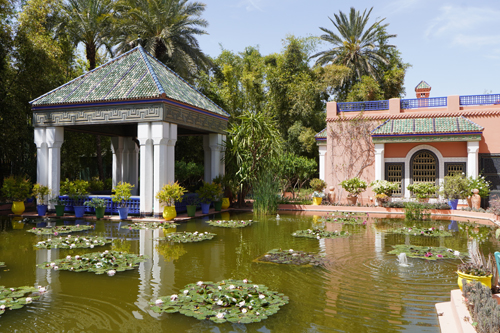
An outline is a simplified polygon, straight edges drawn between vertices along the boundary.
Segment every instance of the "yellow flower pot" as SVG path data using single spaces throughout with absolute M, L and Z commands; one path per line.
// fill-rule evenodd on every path
M 221 208 L 224 209 L 225 209 L 229 208 L 230 204 L 229 198 L 222 198 L 222 204 Z
M 491 283 L 492 275 L 486 276 L 476 276 L 463 273 L 459 271 L 457 271 L 458 277 L 458 285 L 461 291 L 463 286 L 462 283 L 462 279 L 466 279 L 468 284 L 472 281 L 478 281 L 485 286 L 491 289 Z
M 322 202 L 322 198 L 320 197 L 313 197 L 313 205 L 321 205 Z
M 163 212 L 163 218 L 168 221 L 171 220 L 172 220 L 177 216 L 175 208 L 175 206 L 165 206 Z
M 21 215 L 25 210 L 25 206 L 23 201 L 14 201 L 12 204 L 11 211 L 12 209 L 13 214 L 17 215 Z

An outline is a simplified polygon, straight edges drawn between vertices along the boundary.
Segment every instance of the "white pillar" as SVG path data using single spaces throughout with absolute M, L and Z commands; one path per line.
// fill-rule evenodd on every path
M 320 145 L 318 146 L 319 154 L 319 178 L 324 181 L 326 182 L 325 175 L 325 169 L 326 167 L 325 162 L 327 150 L 327 146 L 326 144 L 324 145 Z
M 175 183 L 175 146 L 177 139 L 177 124 L 172 124 L 172 122 L 169 126 L 169 134 L 167 142 L 167 163 L 165 167 L 167 172 L 167 183 Z
M 204 158 L 204 181 L 207 182 L 211 182 L 211 152 L 209 142 L 209 136 L 204 134 L 203 138 Z
M 210 170 L 210 183 L 215 178 L 221 175 L 220 164 L 221 166 L 221 153 L 220 155 L 222 144 L 222 134 L 215 134 L 211 133 L 209 136 L 210 158 L 211 165 Z
M 42 127 L 38 127 L 34 129 L 34 141 L 37 147 L 37 182 L 43 185 L 48 186 L 48 148 L 46 140 L 46 128 Z
M 141 215 L 150 215 L 153 211 L 153 170 L 154 172 L 153 163 L 153 143 L 151 129 L 151 123 L 147 122 L 143 123 L 138 123 L 138 139 L 140 143 L 140 211 Z
M 152 122 L 152 136 L 154 147 L 154 155 L 153 162 L 154 166 L 153 187 L 153 194 L 156 195 L 167 181 L 167 146 L 170 128 L 168 123 L 162 122 Z M 162 206 L 161 208 L 159 202 L 155 197 L 154 202 L 154 211 L 155 215 L 159 215 L 162 211 Z
M 48 151 L 47 165 L 48 173 L 47 180 L 49 188 L 51 189 L 52 195 L 54 197 L 59 195 L 60 185 L 60 168 L 61 164 L 60 157 L 60 149 L 64 141 L 64 127 L 47 127 L 45 132 Z
M 383 180 L 384 178 L 384 154 L 385 144 L 381 143 L 383 144 L 375 144 L 375 180 Z
M 124 181 L 128 182 L 134 186 L 132 189 L 132 195 L 137 195 L 138 191 L 138 157 L 139 149 L 135 141 L 130 137 L 125 137 L 123 143 L 124 143 L 123 162 L 123 173 Z
M 123 165 L 124 137 L 112 137 L 111 139 L 112 161 L 112 185 L 114 189 L 118 183 L 124 181 Z
M 221 136 L 220 156 L 220 166 L 219 171 L 222 176 L 225 175 L 225 146 L 226 136 L 224 135 Z
M 478 158 L 479 142 L 477 141 L 468 141 L 467 144 L 467 150 L 468 154 L 467 163 L 467 176 L 471 176 L 475 178 L 478 176 Z

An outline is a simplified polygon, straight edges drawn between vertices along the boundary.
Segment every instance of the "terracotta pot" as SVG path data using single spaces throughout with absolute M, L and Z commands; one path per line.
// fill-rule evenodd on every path
M 357 201 L 357 196 L 348 196 L 347 199 L 348 204 L 351 205 L 356 205 Z
M 479 209 L 481 204 L 481 198 L 478 193 L 479 193 L 479 191 L 478 189 L 474 189 L 473 192 L 474 193 L 471 198 L 472 206 L 472 208 L 477 209 Z
M 472 208 L 472 199 L 469 195 L 469 197 L 467 197 L 467 203 L 469 208 Z

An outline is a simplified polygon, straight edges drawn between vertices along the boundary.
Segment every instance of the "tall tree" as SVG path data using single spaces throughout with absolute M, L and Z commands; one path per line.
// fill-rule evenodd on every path
M 198 2 L 189 2 L 185 0 L 118 0 L 116 7 L 116 32 L 118 44 L 118 52 L 125 52 L 139 43 L 154 56 L 164 63 L 185 79 L 192 82 L 198 71 L 207 67 L 209 60 L 200 48 L 196 36 L 207 34 L 203 29 L 209 25 L 201 16 L 205 9 L 205 4 Z

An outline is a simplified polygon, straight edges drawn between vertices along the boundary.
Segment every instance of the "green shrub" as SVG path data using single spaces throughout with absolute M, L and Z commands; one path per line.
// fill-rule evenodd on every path
M 11 177 L 4 178 L 4 182 L 2 188 L 2 194 L 8 199 L 12 201 L 22 201 L 26 200 L 30 193 L 31 186 L 31 182 L 27 178 L 20 176 L 9 176 Z
M 359 178 L 355 177 L 350 179 L 342 181 L 339 185 L 341 185 L 344 190 L 345 190 L 352 195 L 350 196 L 356 196 L 360 193 L 366 190 L 367 186 L 367 183 Z
M 407 189 L 411 191 L 417 198 L 422 199 L 428 198 L 431 196 L 435 195 L 438 190 L 438 188 L 434 183 L 428 182 L 417 182 L 419 183 L 408 184 Z
M 467 283 L 467 279 L 463 279 L 463 295 L 466 300 L 466 304 L 475 325 L 476 332 L 481 333 L 500 332 L 500 306 L 494 298 L 493 300 L 491 289 L 486 287 L 479 282 L 473 282 Z
M 462 199 L 467 197 L 468 187 L 468 182 L 466 178 L 461 174 L 453 174 L 455 175 L 445 176 L 444 181 L 442 185 L 442 189 L 440 192 L 444 197 L 446 199 L 451 200 L 458 199 Z

